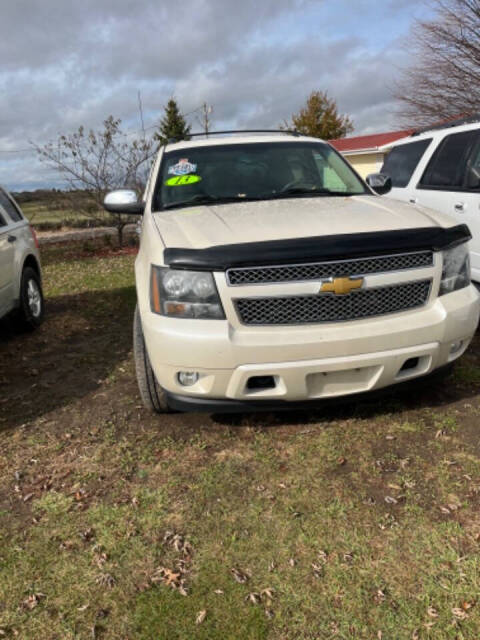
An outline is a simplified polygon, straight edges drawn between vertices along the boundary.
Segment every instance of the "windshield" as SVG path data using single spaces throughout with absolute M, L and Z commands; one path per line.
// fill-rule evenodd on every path
M 365 186 L 339 154 L 325 143 L 294 142 L 236 144 L 212 146 L 201 146 L 164 153 L 154 200 L 155 209 L 164 209 L 211 202 L 218 203 L 235 201 L 303 197 L 359 195 L 369 193 Z

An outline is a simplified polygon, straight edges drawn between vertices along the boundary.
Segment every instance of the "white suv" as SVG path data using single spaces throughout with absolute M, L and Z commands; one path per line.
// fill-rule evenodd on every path
M 44 314 L 44 305 L 41 282 L 41 270 L 38 243 L 35 234 L 16 203 L 6 191 L 0 188 L 0 319 L 13 310 L 16 314 L 18 323 L 24 328 L 33 329 L 41 324 Z
M 135 267 L 138 304 L 134 322 L 134 348 L 137 376 L 143 401 L 151 410 L 231 410 L 283 408 L 318 400 L 369 391 L 422 376 L 453 362 L 465 351 L 478 325 L 480 298 L 470 280 L 467 245 L 469 229 L 443 215 L 376 196 L 331 145 L 317 139 L 284 132 L 280 134 L 212 137 L 169 144 L 159 150 L 141 203 L 132 190 L 108 193 L 104 205 L 109 212 L 143 214 L 140 248 Z
M 473 281 L 480 282 L 480 118 L 472 118 L 473 122 L 461 124 L 452 123 L 428 129 L 396 142 L 386 159 L 380 173 L 391 178 L 392 188 L 388 195 L 392 198 L 431 208 L 454 217 L 460 223 L 466 223 L 469 227 L 473 237 L 470 245 Z M 367 181 L 371 181 L 374 176 L 369 176 Z

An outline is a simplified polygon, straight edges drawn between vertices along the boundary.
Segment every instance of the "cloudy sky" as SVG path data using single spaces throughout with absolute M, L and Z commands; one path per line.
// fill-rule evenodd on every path
M 125 131 L 136 131 L 140 126 L 136 93 L 141 92 L 146 127 L 157 122 L 169 97 L 174 95 L 195 130 L 198 126 L 196 109 L 205 101 L 213 106 L 213 128 L 275 127 L 300 108 L 312 89 L 327 90 L 338 102 L 340 110 L 353 118 L 356 134 L 399 128 L 391 89 L 399 68 L 409 60 L 405 40 L 415 18 L 428 16 L 429 8 L 419 0 L 263 0 L 133 0 L 3 0 L 0 31 L 0 183 L 15 191 L 59 184 L 59 176 L 39 163 L 29 146 L 31 141 L 41 144 L 83 126 L 98 127 L 109 113 L 122 118 Z

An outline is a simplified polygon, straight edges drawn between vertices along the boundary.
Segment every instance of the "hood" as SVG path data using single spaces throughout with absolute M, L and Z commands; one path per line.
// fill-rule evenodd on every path
M 324 235 L 347 234 L 444 226 L 451 226 L 455 223 L 446 217 L 440 217 L 433 211 L 385 198 L 386 197 L 365 196 L 297 198 L 264 201 L 231 203 L 223 205 L 204 205 L 153 213 L 157 227 L 166 247 L 201 249 L 220 245 L 311 237 Z

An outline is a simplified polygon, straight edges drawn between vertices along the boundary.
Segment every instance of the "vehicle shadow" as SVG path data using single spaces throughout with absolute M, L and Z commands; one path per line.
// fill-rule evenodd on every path
M 134 286 L 112 290 L 88 292 L 51 298 L 47 301 L 45 323 L 33 333 L 22 333 L 17 330 L 14 320 L 4 320 L 0 326 L 0 431 L 34 420 L 51 411 L 82 397 L 98 388 L 103 380 L 110 375 L 116 364 L 123 360 L 131 350 L 132 336 L 132 320 L 136 297 Z

